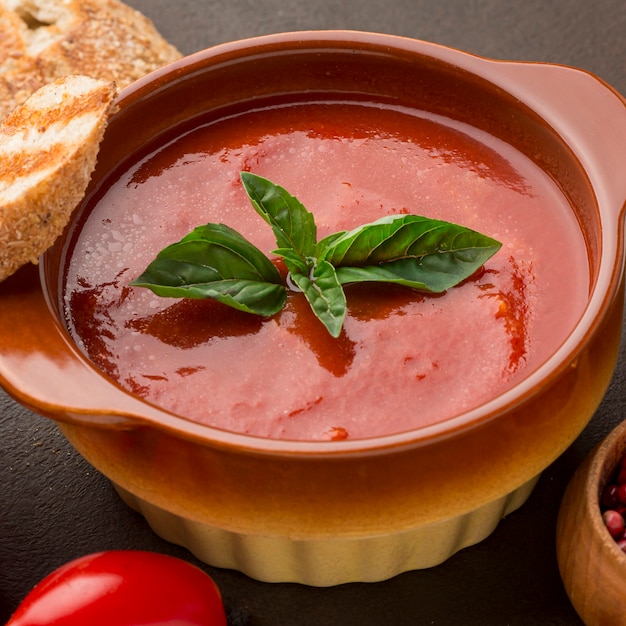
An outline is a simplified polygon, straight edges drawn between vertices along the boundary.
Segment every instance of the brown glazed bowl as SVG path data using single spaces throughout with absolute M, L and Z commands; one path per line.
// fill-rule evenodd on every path
M 573 442 L 594 414 L 612 376 L 620 342 L 623 307 L 623 214 L 626 197 L 626 107 L 622 97 L 595 77 L 575 69 L 544 64 L 491 61 L 437 45 L 399 37 L 353 32 L 305 32 L 277 35 L 221 45 L 180 60 L 123 90 L 118 113 L 111 119 L 85 205 L 119 163 L 180 124 L 187 123 L 207 111 L 235 103 L 249 105 L 272 94 L 331 92 L 401 103 L 471 124 L 514 146 L 552 176 L 573 207 L 586 237 L 591 283 L 587 305 L 576 327 L 551 357 L 517 386 L 479 408 L 434 426 L 387 436 L 331 442 L 272 440 L 221 431 L 186 420 L 148 404 L 121 389 L 100 373 L 73 343 L 64 323 L 60 292 L 65 241 L 64 237 L 42 259 L 40 277 L 29 267 L 0 286 L 0 380 L 5 389 L 27 407 L 56 421 L 75 449 L 113 482 L 124 501 L 142 513 L 159 536 L 180 544 L 213 566 L 237 569 L 263 581 L 292 581 L 321 586 L 354 581 L 378 581 L 408 570 L 433 566 L 492 533 L 501 518 L 523 504 L 541 472 Z
M 587 626 L 609 626 L 622 623 L 626 612 L 626 590 L 623 583 L 626 578 L 626 555 L 618 546 L 607 530 L 601 517 L 600 496 L 626 451 L 626 422 L 622 422 L 596 447 L 575 472 L 567 488 L 562 501 L 557 522 L 557 558 L 564 586 L 576 611 Z

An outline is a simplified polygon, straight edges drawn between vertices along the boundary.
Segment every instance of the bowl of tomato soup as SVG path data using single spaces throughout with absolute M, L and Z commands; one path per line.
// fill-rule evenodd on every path
M 491 534 L 501 518 L 524 503 L 542 470 L 561 454 L 592 418 L 613 373 L 620 341 L 623 309 L 623 216 L 626 181 L 619 171 L 626 155 L 625 99 L 590 73 L 553 65 L 491 61 L 438 45 L 392 36 L 353 32 L 308 32 L 275 35 L 221 45 L 179 60 L 125 89 L 106 133 L 90 188 L 63 237 L 43 257 L 38 275 L 28 268 L 0 286 L 0 380 L 19 401 L 54 420 L 77 450 L 112 481 L 123 500 L 143 514 L 156 532 L 214 566 L 234 568 L 263 581 L 291 581 L 320 586 L 385 579 L 404 571 L 433 566 Z M 222 223 L 244 235 L 284 273 L 271 229 L 251 206 L 240 181 L 244 171 L 275 181 L 299 199 L 314 216 L 320 238 L 389 216 L 417 214 L 461 224 L 499 240 L 501 248 L 467 279 L 441 293 L 427 293 L 399 285 L 365 282 L 345 286 L 346 314 L 339 336 L 330 336 L 297 288 L 289 291 L 282 310 L 269 316 L 252 315 L 209 299 L 167 298 L 131 285 L 159 251 L 203 223 Z

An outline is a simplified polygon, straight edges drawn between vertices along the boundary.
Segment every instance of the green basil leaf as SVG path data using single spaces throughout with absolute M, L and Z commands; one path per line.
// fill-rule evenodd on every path
M 336 338 L 340 335 L 347 308 L 345 294 L 338 280 L 335 268 L 326 261 L 321 261 L 314 266 L 309 274 L 292 273 L 291 277 L 293 281 L 303 292 L 316 316 L 325 326 L 331 335 Z
M 317 237 L 317 231 L 313 215 L 293 196 L 283 188 L 264 178 L 249 172 L 241 172 L 240 176 L 245 190 L 254 208 L 273 229 L 279 249 L 292 249 L 304 258 L 314 255 Z
M 347 231 L 339 231 L 329 235 L 324 238 L 317 243 L 316 248 L 316 258 L 323 258 L 328 250 L 330 250 L 334 242 L 338 239 L 342 237 L 347 234 Z
M 310 257 L 304 258 L 291 248 L 280 248 L 273 251 L 273 253 L 282 258 L 290 272 L 297 273 L 308 274 L 313 267 L 312 258 Z
M 374 266 L 352 267 L 348 266 L 336 268 L 338 279 L 342 285 L 363 282 L 383 282 L 396 284 L 426 292 L 435 293 L 441 293 L 458 284 L 473 274 L 485 261 L 475 260 L 470 264 L 463 264 L 459 267 L 458 263 L 448 255 L 435 256 L 430 254 L 422 260 L 410 259 L 402 259 Z
M 322 256 L 336 267 L 341 284 L 370 281 L 391 282 L 430 292 L 440 293 L 461 282 L 470 276 L 501 248 L 501 244 L 494 239 L 462 226 L 414 215 L 395 215 L 386 217 L 348 232 L 330 241 Z
M 212 298 L 239 310 L 265 316 L 275 315 L 285 305 L 286 293 L 280 274 L 276 268 L 262 252 L 233 229 L 220 224 L 207 224 L 197 228 L 178 242 L 163 249 L 141 275 L 129 284 L 147 288 L 162 297 Z

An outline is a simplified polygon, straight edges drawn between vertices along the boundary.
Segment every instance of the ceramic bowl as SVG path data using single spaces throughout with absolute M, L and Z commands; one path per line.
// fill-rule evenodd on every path
M 623 303 L 623 208 L 626 197 L 626 179 L 622 173 L 626 140 L 626 111 L 622 97 L 589 73 L 559 66 L 491 61 L 441 46 L 399 37 L 353 32 L 308 32 L 276 35 L 217 46 L 174 63 L 124 90 L 103 142 L 91 188 L 78 216 L 107 178 L 130 155 L 211 110 L 235 103 L 244 107 L 276 94 L 329 92 L 401 103 L 468 123 L 516 147 L 552 177 L 573 207 L 586 238 L 591 280 L 588 301 L 578 324 L 546 362 L 513 388 L 479 408 L 433 426 L 369 439 L 326 442 L 271 440 L 222 431 L 189 421 L 146 403 L 123 390 L 96 369 L 73 342 L 65 326 L 60 293 L 65 237 L 43 257 L 40 277 L 29 267 L 0 286 L 0 379 L 5 389 L 24 405 L 52 419 L 81 454 L 112 481 L 124 501 L 142 513 L 159 536 L 188 547 L 195 555 L 214 566 L 234 568 L 263 581 L 291 581 L 320 586 L 355 581 L 378 581 L 408 570 L 430 567 L 491 534 L 501 518 L 523 504 L 541 472 L 565 450 L 588 423 L 605 392 L 615 366 L 621 334 Z
M 626 451 L 626 422 L 622 422 L 589 455 L 576 471 L 567 488 L 562 501 L 557 522 L 557 558 L 564 586 L 576 611 L 587 626 L 607 626 L 621 623 L 626 610 L 626 593 L 623 582 L 626 577 L 626 557 L 606 528 L 602 519 L 600 497 Z

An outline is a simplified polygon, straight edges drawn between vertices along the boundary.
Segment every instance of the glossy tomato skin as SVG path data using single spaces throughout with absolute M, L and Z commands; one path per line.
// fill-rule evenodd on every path
M 64 565 L 47 576 L 28 594 L 6 626 L 226 626 L 227 622 L 220 592 L 213 580 L 203 571 L 181 559 L 152 552 L 124 550 L 97 553 L 79 558 Z

